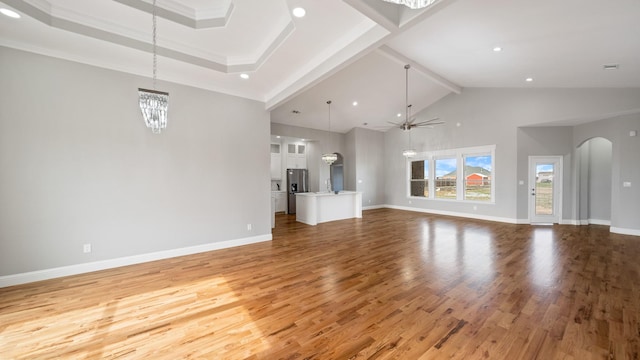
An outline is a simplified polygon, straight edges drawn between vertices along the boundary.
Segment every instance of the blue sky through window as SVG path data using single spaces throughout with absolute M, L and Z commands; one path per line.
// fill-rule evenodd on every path
M 482 156 L 469 156 L 465 157 L 465 164 L 468 166 L 480 167 L 485 169 L 491 172 L 492 168 L 491 162 L 492 163 L 490 155 L 484 155 Z
M 536 167 L 536 173 L 545 172 L 553 172 L 553 164 L 537 164 Z
M 435 172 L 437 177 L 439 177 L 447 174 L 452 172 L 452 171 L 456 170 L 456 159 L 454 158 L 446 158 L 442 159 L 436 159 L 435 164 Z

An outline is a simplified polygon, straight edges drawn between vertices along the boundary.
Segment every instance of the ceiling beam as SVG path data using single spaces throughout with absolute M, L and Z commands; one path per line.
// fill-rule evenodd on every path
M 462 87 L 445 78 L 431 70 L 423 66 L 386 45 L 381 45 L 376 51 L 398 63 L 403 64 L 409 64 L 418 72 L 432 81 L 457 94 L 462 93 Z

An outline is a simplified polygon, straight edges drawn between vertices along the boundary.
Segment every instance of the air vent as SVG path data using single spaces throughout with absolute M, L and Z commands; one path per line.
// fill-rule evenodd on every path
M 619 68 L 619 64 L 604 64 L 603 67 L 604 70 L 618 70 Z

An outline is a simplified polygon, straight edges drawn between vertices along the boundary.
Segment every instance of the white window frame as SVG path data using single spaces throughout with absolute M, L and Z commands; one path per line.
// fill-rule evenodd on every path
M 406 185 L 406 195 L 408 199 L 421 199 L 427 201 L 437 201 L 458 202 L 484 204 L 495 204 L 496 175 L 495 166 L 495 152 L 496 144 L 482 146 L 443 150 L 416 153 L 416 156 L 412 157 L 406 159 L 406 173 L 405 177 Z M 474 200 L 465 200 L 464 198 L 466 187 L 464 176 L 464 158 L 470 156 L 487 156 L 491 156 L 491 196 L 490 201 Z M 456 199 L 435 198 L 435 179 L 436 175 L 435 160 L 443 158 L 455 158 L 457 175 L 456 184 Z M 415 196 L 411 195 L 411 161 L 428 161 L 429 170 L 428 179 L 428 189 L 429 197 Z M 459 175 L 462 170 L 462 176 Z

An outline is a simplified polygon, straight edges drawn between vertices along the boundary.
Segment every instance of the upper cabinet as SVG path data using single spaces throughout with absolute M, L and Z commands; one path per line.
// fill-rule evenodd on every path
M 281 180 L 282 176 L 282 162 L 281 145 L 276 143 L 271 143 L 270 149 L 271 155 L 271 179 L 276 180 Z
M 307 169 L 306 152 L 306 144 L 298 144 L 290 143 L 286 144 L 287 148 L 287 168 L 298 169 Z

